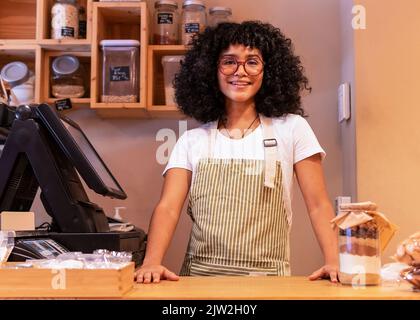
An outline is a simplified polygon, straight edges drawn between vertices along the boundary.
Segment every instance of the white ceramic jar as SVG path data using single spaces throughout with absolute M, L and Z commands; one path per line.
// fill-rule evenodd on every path
M 33 72 L 29 70 L 28 66 L 22 62 L 18 61 L 16 62 L 12 62 L 4 66 L 1 71 L 1 76 L 4 82 L 9 86 L 10 90 L 9 104 L 12 106 L 18 106 L 22 104 L 30 104 L 34 102 L 34 97 L 35 77 Z

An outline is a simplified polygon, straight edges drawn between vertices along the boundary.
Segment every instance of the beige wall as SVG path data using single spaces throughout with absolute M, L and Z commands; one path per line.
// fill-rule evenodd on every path
M 329 194 L 332 200 L 342 192 L 343 186 L 341 145 L 336 107 L 336 92 L 341 76 L 340 9 L 340 3 L 335 0 L 242 0 L 206 0 L 207 5 L 227 5 L 232 7 L 236 20 L 257 19 L 269 22 L 279 27 L 294 41 L 297 53 L 301 56 L 313 89 L 312 94 L 304 97 L 304 106 L 310 117 L 308 119 L 328 155 L 324 164 Z M 71 117 L 79 123 L 119 180 L 128 194 L 127 201 L 118 201 L 107 199 L 90 193 L 92 200 L 98 203 L 112 216 L 114 206 L 124 206 L 128 209 L 122 213 L 123 217 L 142 228 L 147 230 L 152 211 L 160 196 L 162 182 L 161 173 L 164 167 L 156 162 L 155 153 L 161 142 L 156 142 L 156 133 L 162 128 L 178 129 L 178 121 L 170 120 L 102 120 L 97 118 L 94 113 L 86 109 L 72 113 Z M 294 204 L 294 221 L 292 233 L 292 274 L 304 275 L 313 271 L 322 264 L 322 257 L 311 227 L 301 195 L 296 185 Z M 174 238 L 165 260 L 167 266 L 178 271 L 187 245 L 191 224 L 184 210 Z M 34 206 L 39 214 L 42 210 L 38 201 Z M 194 121 L 189 121 L 189 129 L 197 125 Z M 38 223 L 46 217 L 39 215 Z
M 359 200 L 371 200 L 377 202 L 381 211 L 401 228 L 383 255 L 386 259 L 395 252 L 397 243 L 420 229 L 420 218 L 416 202 L 419 196 L 420 166 L 420 150 L 419 145 L 420 137 L 419 122 L 420 112 L 418 95 L 420 86 L 419 74 L 420 66 L 420 2 L 416 0 L 407 0 L 399 2 L 388 0 L 362 0 L 357 2 L 365 6 L 367 13 L 367 29 L 355 32 L 355 62 L 357 118 L 357 175 Z

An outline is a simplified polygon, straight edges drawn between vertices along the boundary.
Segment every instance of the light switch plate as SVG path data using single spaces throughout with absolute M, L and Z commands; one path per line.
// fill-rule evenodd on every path
M 344 83 L 339 86 L 338 93 L 338 120 L 340 123 L 346 120 L 349 120 L 351 115 L 350 114 L 350 106 L 351 102 L 350 95 L 350 84 L 348 83 Z

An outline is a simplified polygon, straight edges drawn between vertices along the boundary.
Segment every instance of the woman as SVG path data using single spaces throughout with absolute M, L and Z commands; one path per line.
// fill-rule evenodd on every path
M 161 198 L 154 211 L 150 224 L 146 256 L 143 264 L 136 272 L 137 281 L 145 283 L 158 282 L 162 279 L 178 280 L 178 276 L 161 264 L 174 232 L 186 197 L 190 192 L 188 211 L 193 223 L 190 241 L 180 275 L 290 275 L 289 254 L 289 239 L 292 216 L 291 207 L 292 180 L 295 173 L 305 200 L 309 215 L 325 259 L 325 264 L 311 275 L 309 279 L 329 278 L 336 283 L 338 269 L 336 236 L 328 224 L 334 215 L 326 190 L 321 162 L 325 154 L 305 119 L 300 97 L 301 89 L 307 89 L 308 80 L 304 75 L 299 58 L 293 54 L 291 41 L 272 25 L 249 21 L 241 23 L 223 23 L 214 28 L 209 28 L 195 39 L 175 80 L 176 99 L 183 113 L 203 123 L 201 127 L 186 132 L 177 142 L 164 173 L 165 180 Z

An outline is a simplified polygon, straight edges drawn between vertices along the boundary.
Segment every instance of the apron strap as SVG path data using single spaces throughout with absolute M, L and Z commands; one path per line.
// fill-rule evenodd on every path
M 278 144 L 275 136 L 272 123 L 272 119 L 264 116 L 260 113 L 260 119 L 262 124 L 263 134 L 263 140 L 265 159 L 264 182 L 264 187 L 274 188 L 274 183 L 276 175 L 277 146 Z
M 209 158 L 213 158 L 214 154 L 213 154 L 216 141 L 216 138 L 218 130 L 218 121 L 215 121 L 210 127 L 210 136 L 208 149 L 208 153 L 207 157 Z

